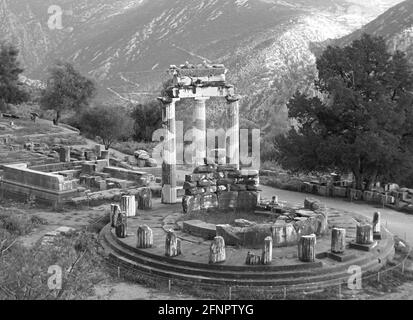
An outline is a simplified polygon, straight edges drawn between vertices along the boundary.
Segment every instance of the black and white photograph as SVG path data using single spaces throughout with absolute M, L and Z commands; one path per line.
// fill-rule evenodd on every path
M 134 310 L 150 309 L 148 319 L 213 317 L 223 315 L 251 319 L 257 315 L 281 317 L 276 308 L 266 312 L 262 303 L 298 300 L 413 300 L 413 60 L 413 0 L 0 0 L 0 304 L 12 301 L 113 301 L 126 300 L 138 303 Z

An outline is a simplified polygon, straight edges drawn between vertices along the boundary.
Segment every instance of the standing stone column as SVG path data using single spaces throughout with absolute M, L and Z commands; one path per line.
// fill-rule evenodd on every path
M 136 216 L 136 204 L 135 197 L 134 195 L 128 196 L 127 197 L 126 195 L 121 197 L 120 205 L 121 211 L 126 213 L 127 217 L 132 217 Z
M 298 244 L 298 257 L 300 261 L 305 262 L 314 262 L 315 260 L 315 252 L 316 236 L 317 235 L 313 234 L 312 235 L 304 236 L 301 237 Z
M 162 116 L 163 120 L 163 127 L 165 130 L 165 135 L 163 143 L 163 149 L 162 156 L 163 160 L 162 167 L 162 203 L 169 204 L 174 204 L 177 202 L 176 161 L 177 158 L 176 153 L 176 132 L 175 109 L 175 104 L 180 99 L 158 98 L 163 104 L 163 112 Z
M 345 242 L 346 234 L 346 229 L 340 228 L 334 228 L 332 229 L 331 246 L 331 251 L 334 253 L 344 253 L 345 249 L 346 241 Z
M 216 236 L 210 247 L 209 263 L 212 264 L 222 262 L 226 260 L 225 242 L 222 236 Z
M 207 98 L 195 98 L 195 104 L 193 114 L 193 137 L 192 142 L 194 147 L 193 150 L 193 164 L 194 168 L 202 165 L 206 162 L 203 160 L 207 157 L 206 150 L 206 102 Z
M 235 165 L 239 170 L 239 162 L 240 158 L 239 153 L 240 149 L 239 144 L 240 137 L 239 126 L 239 101 L 240 97 L 237 95 L 235 96 L 227 96 L 226 98 L 229 105 L 227 108 L 227 116 L 229 120 L 227 135 L 226 147 L 227 151 L 227 160 L 228 164 Z
M 116 222 L 118 215 L 121 211 L 120 206 L 116 204 L 111 204 L 110 219 L 111 227 L 114 228 L 115 228 L 116 224 Z
M 167 233 L 165 243 L 165 255 L 169 257 L 173 257 L 177 256 L 181 254 L 181 241 L 176 235 L 173 230 L 168 230 Z
M 272 237 L 268 236 L 270 237 L 266 237 L 264 241 L 264 246 L 262 254 L 262 264 L 266 265 L 272 263 L 272 255 L 273 245 L 273 241 Z
M 380 234 L 381 232 L 381 216 L 380 212 L 375 212 L 373 218 L 373 234 Z
M 59 151 L 60 161 L 61 162 L 69 162 L 71 161 L 70 154 L 70 147 L 61 147 Z
M 137 248 L 151 248 L 153 245 L 153 230 L 146 225 L 142 225 L 144 226 L 139 226 L 137 232 Z
M 356 228 L 356 243 L 359 244 L 371 244 L 373 241 L 373 233 L 372 226 L 368 224 L 363 224 L 365 225 L 357 225 Z

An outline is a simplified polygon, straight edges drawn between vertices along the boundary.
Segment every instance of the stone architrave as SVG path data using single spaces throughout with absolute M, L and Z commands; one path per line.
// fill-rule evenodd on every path
M 165 246 L 165 255 L 168 257 L 173 257 L 177 256 L 181 254 L 181 240 L 178 238 L 173 230 L 168 230 L 166 235 Z
M 300 261 L 305 262 L 314 262 L 315 260 L 315 254 L 316 236 L 315 234 L 311 234 L 313 235 L 301 236 L 301 237 L 298 244 L 298 257 Z
M 142 225 L 144 226 L 139 226 L 137 230 L 137 248 L 144 248 L 142 249 L 151 248 L 153 245 L 153 232 L 151 228 L 146 225 Z
M 331 251 L 334 253 L 344 253 L 346 244 L 346 229 L 342 228 L 333 228 L 332 230 L 331 243 Z
M 222 262 L 226 260 L 226 256 L 225 243 L 224 238 L 220 236 L 216 236 L 210 246 L 209 263 L 212 264 L 218 263 Z

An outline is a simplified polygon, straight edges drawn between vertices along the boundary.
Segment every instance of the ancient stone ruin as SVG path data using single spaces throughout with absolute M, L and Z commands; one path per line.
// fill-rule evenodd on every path
M 230 129 L 226 139 L 227 145 L 226 149 L 227 155 L 227 163 L 239 168 L 239 102 L 240 97 L 235 94 L 233 86 L 226 83 L 225 75 L 228 70 L 222 65 L 215 65 L 208 67 L 201 65 L 197 66 L 186 64 L 179 67 L 172 65 L 169 71 L 172 76 L 172 86 L 165 91 L 166 95 L 158 99 L 164 104 L 162 116 L 165 132 L 163 151 L 162 178 L 162 202 L 168 204 L 177 203 L 177 189 L 176 166 L 177 161 L 176 146 L 176 131 L 175 108 L 176 103 L 182 99 L 194 99 L 195 102 L 193 114 L 194 123 L 193 130 L 193 142 L 195 151 L 193 160 L 194 166 L 199 166 L 204 164 L 206 157 L 206 101 L 212 97 L 218 97 L 225 98 L 228 104 L 227 110 L 230 121 L 229 127 Z
M 54 162 L 50 163 L 44 162 L 32 165 L 25 163 L 8 164 L 2 165 L 3 175 L 0 185 L 1 196 L 19 199 L 25 201 L 29 198 L 34 199 L 39 202 L 51 205 L 55 207 L 65 204 L 80 205 L 98 205 L 109 201 L 118 200 L 124 195 L 131 195 L 142 194 L 142 188 L 146 188 L 156 178 L 151 174 L 146 172 L 126 169 L 114 165 L 106 150 L 102 150 L 102 146 L 98 145 L 94 150 L 80 151 L 66 146 L 57 148 L 59 158 Z M 129 215 L 134 215 L 133 208 L 135 204 L 129 204 L 125 201 L 124 205 L 132 208 L 127 210 Z M 146 192 L 145 200 L 141 200 L 141 205 L 150 206 L 150 200 Z

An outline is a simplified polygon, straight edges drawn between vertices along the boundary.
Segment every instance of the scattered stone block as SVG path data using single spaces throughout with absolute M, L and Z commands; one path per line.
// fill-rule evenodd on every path
M 336 197 L 346 197 L 347 193 L 347 188 L 335 186 L 334 188 L 333 186 L 333 196 Z
M 208 240 L 215 239 L 213 238 L 217 235 L 216 226 L 217 225 L 209 223 L 199 220 L 189 220 L 183 222 L 182 227 L 183 232 L 194 236 L 201 237 Z
M 235 225 L 235 226 L 240 227 L 248 227 L 253 226 L 257 224 L 256 222 L 248 221 L 250 220 L 241 219 L 237 219 L 234 221 Z
M 186 214 L 192 213 L 192 212 L 201 210 L 201 196 L 191 196 L 185 195 L 182 199 L 183 212 Z
M 322 209 L 322 205 L 318 200 L 310 198 L 305 198 L 304 203 L 304 208 L 307 209 L 314 211 L 317 210 Z
M 61 147 L 59 151 L 60 161 L 61 162 L 69 162 L 71 161 L 70 156 L 70 147 Z

